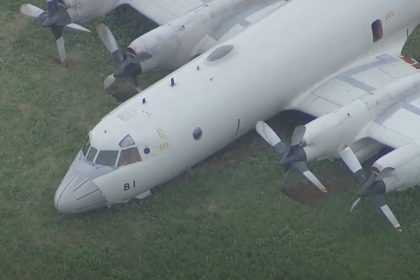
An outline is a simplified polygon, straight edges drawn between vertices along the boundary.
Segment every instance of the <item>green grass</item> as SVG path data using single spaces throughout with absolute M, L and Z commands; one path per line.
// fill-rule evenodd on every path
M 420 190 L 389 196 L 389 201 L 404 227 L 404 232 L 397 235 L 365 202 L 352 214 L 347 212 L 355 192 L 349 189 L 336 191 L 312 206 L 298 204 L 279 192 L 280 186 L 297 184 L 295 176 L 284 174 L 277 164 L 277 159 L 253 133 L 197 167 L 193 179 L 179 178 L 157 189 L 151 198 L 142 202 L 137 201 L 84 215 L 68 217 L 58 214 L 53 205 L 54 192 L 87 133 L 99 119 L 118 104 L 102 91 L 102 81 L 113 69 L 112 61 L 95 35 L 65 33 L 70 59 L 70 65 L 67 69 L 55 63 L 56 51 L 52 36 L 36 24 L 21 18 L 17 11 L 23 1 L 0 1 L 0 159 L 0 279 L 283 279 L 415 279 L 419 277 L 420 245 Z M 121 47 L 152 26 L 149 22 L 122 8 L 103 21 L 110 25 L 120 39 Z M 334 162 L 314 163 L 315 171 L 333 185 L 334 176 L 350 184 L 351 180 Z M 147 85 L 161 77 L 159 73 L 143 75 L 142 84 Z M 415 55 L 420 49 L 416 36 L 407 51 Z M 285 133 L 296 123 L 283 123 Z M 122 13 L 127 21 L 120 20 Z M 95 22 L 87 27 L 94 29 Z

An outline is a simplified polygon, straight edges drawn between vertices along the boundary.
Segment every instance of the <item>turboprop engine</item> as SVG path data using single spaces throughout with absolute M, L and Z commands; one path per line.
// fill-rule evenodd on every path
M 304 150 L 308 160 L 319 158 L 332 157 L 336 157 L 338 149 L 345 145 L 349 146 L 363 138 L 362 132 L 366 125 L 373 120 L 391 106 L 412 92 L 413 89 L 420 89 L 420 74 L 415 74 L 400 79 L 392 83 L 385 87 L 372 92 L 363 98 L 358 99 L 339 109 L 316 119 L 303 126 L 296 127 L 294 134 L 295 142 L 300 143 Z
M 96 18 L 100 16 L 104 16 L 115 8 L 118 4 L 118 0 L 61 0 L 66 8 L 69 15 L 73 22 L 85 22 Z
M 84 22 L 106 14 L 115 8 L 118 2 L 117 0 L 46 0 L 48 6 L 47 11 L 45 11 L 38 7 L 31 4 L 23 4 L 20 9 L 21 14 L 33 19 L 38 19 L 41 23 L 42 27 L 51 29 L 55 39 L 61 63 L 65 65 L 66 59 L 66 53 L 63 35 L 64 27 L 74 31 L 90 32 L 91 31 L 75 23 Z
M 381 172 L 386 168 L 394 168 L 391 176 L 384 178 L 385 192 L 397 191 L 401 191 L 414 186 L 420 183 L 420 143 L 416 142 L 413 142 L 397 149 L 387 154 L 379 159 L 372 165 L 372 169 Z
M 385 194 L 392 191 L 401 191 L 407 188 L 412 187 L 420 183 L 420 143 L 414 142 L 397 149 L 387 154 L 376 161 L 370 169 L 370 176 L 368 177 L 366 172 L 362 167 L 353 152 L 349 147 L 343 147 L 339 152 L 340 156 L 353 174 L 357 182 L 361 187 L 356 198 L 351 207 L 351 211 L 356 207 L 362 198 L 368 199 L 378 210 L 382 212 L 387 219 L 397 230 L 401 231 L 400 225 L 390 208 L 386 203 L 385 198 Z
M 391 210 L 385 201 L 384 194 L 394 190 L 402 190 L 420 183 L 420 143 L 412 143 L 392 151 L 375 162 L 372 167 L 370 177 L 362 167 L 350 145 L 357 146 L 361 149 L 366 149 L 362 144 L 369 143 L 364 136 L 363 131 L 369 123 L 398 101 L 400 101 L 415 90 L 420 90 L 420 74 L 413 74 L 396 81 L 357 100 L 332 112 L 318 118 L 303 126 L 296 127 L 293 133 L 290 147 L 283 143 L 270 127 L 263 122 L 257 122 L 256 130 L 266 142 L 270 143 L 281 156 L 280 163 L 288 168 L 293 167 L 297 169 L 323 191 L 324 187 L 308 169 L 306 162 L 310 160 L 331 157 L 339 155 L 353 173 L 357 183 L 361 185 L 358 196 L 351 206 L 351 211 L 357 206 L 361 198 L 366 198 L 380 210 L 388 220 L 397 230 L 401 230 L 400 225 Z M 372 140 L 370 144 L 381 145 Z M 375 150 L 375 145 L 372 145 L 371 150 Z

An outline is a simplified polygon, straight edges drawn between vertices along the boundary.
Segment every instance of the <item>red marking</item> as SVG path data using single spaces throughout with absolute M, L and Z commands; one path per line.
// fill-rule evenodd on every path
M 415 59 L 409 56 L 401 56 L 401 59 L 407 63 L 408 64 L 412 66 L 417 69 L 420 69 L 420 63 Z

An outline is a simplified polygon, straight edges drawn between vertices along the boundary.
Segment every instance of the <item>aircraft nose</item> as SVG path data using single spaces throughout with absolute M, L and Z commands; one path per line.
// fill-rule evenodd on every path
M 93 181 L 86 176 L 82 174 L 72 166 L 71 166 L 69 170 L 55 193 L 54 202 L 55 206 L 59 212 L 66 214 L 74 214 L 83 212 L 103 207 L 107 205 L 107 200 L 101 191 Z

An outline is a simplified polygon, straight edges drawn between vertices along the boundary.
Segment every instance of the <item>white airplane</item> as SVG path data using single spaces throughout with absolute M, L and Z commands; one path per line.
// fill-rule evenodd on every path
M 358 197 L 370 198 L 398 230 L 399 224 L 383 197 L 384 192 L 404 189 L 420 182 L 420 173 L 416 164 L 420 162 L 420 134 L 413 128 L 420 119 L 420 78 L 413 60 L 400 58 L 400 52 L 408 37 L 420 22 L 420 0 L 383 1 L 379 0 L 326 0 L 316 1 L 294 0 L 278 8 L 263 19 L 232 38 L 218 45 L 121 105 L 103 118 L 90 133 L 85 143 L 71 165 L 55 194 L 55 206 L 61 213 L 77 213 L 149 196 L 152 188 L 175 177 L 235 140 L 256 126 L 258 132 L 283 155 L 282 164 L 296 168 L 320 189 L 325 191 L 324 187 L 306 165 L 307 160 L 341 156 L 363 185 Z M 292 138 L 292 147 L 287 147 L 265 123 L 258 121 L 268 119 L 280 112 L 289 109 L 299 110 L 319 118 L 296 130 Z M 374 163 L 372 176 L 366 180 L 358 159 L 367 159 L 385 145 L 395 149 Z
M 278 0 L 181 0 L 174 1 L 166 0 L 153 1 L 145 0 L 47 0 L 48 6 L 47 12 L 31 4 L 24 4 L 21 8 L 21 13 L 26 16 L 40 20 L 43 27 L 51 28 L 56 40 L 61 62 L 65 64 L 66 56 L 63 35 L 64 27 L 75 30 L 91 32 L 89 30 L 75 23 L 82 23 L 104 15 L 121 5 L 128 5 L 160 25 L 160 27 L 140 37 L 131 44 L 126 54 L 119 49 L 109 29 L 101 24 L 97 29 L 100 37 L 104 42 L 107 48 L 112 54 L 117 66 L 116 72 L 105 80 L 106 89 L 113 83 L 116 77 L 127 77 L 137 85 L 136 76 L 142 72 L 152 68 L 167 68 L 174 69 L 182 65 L 192 58 L 207 50 L 216 44 L 238 33 L 285 2 Z M 139 61 L 145 61 L 140 67 Z

